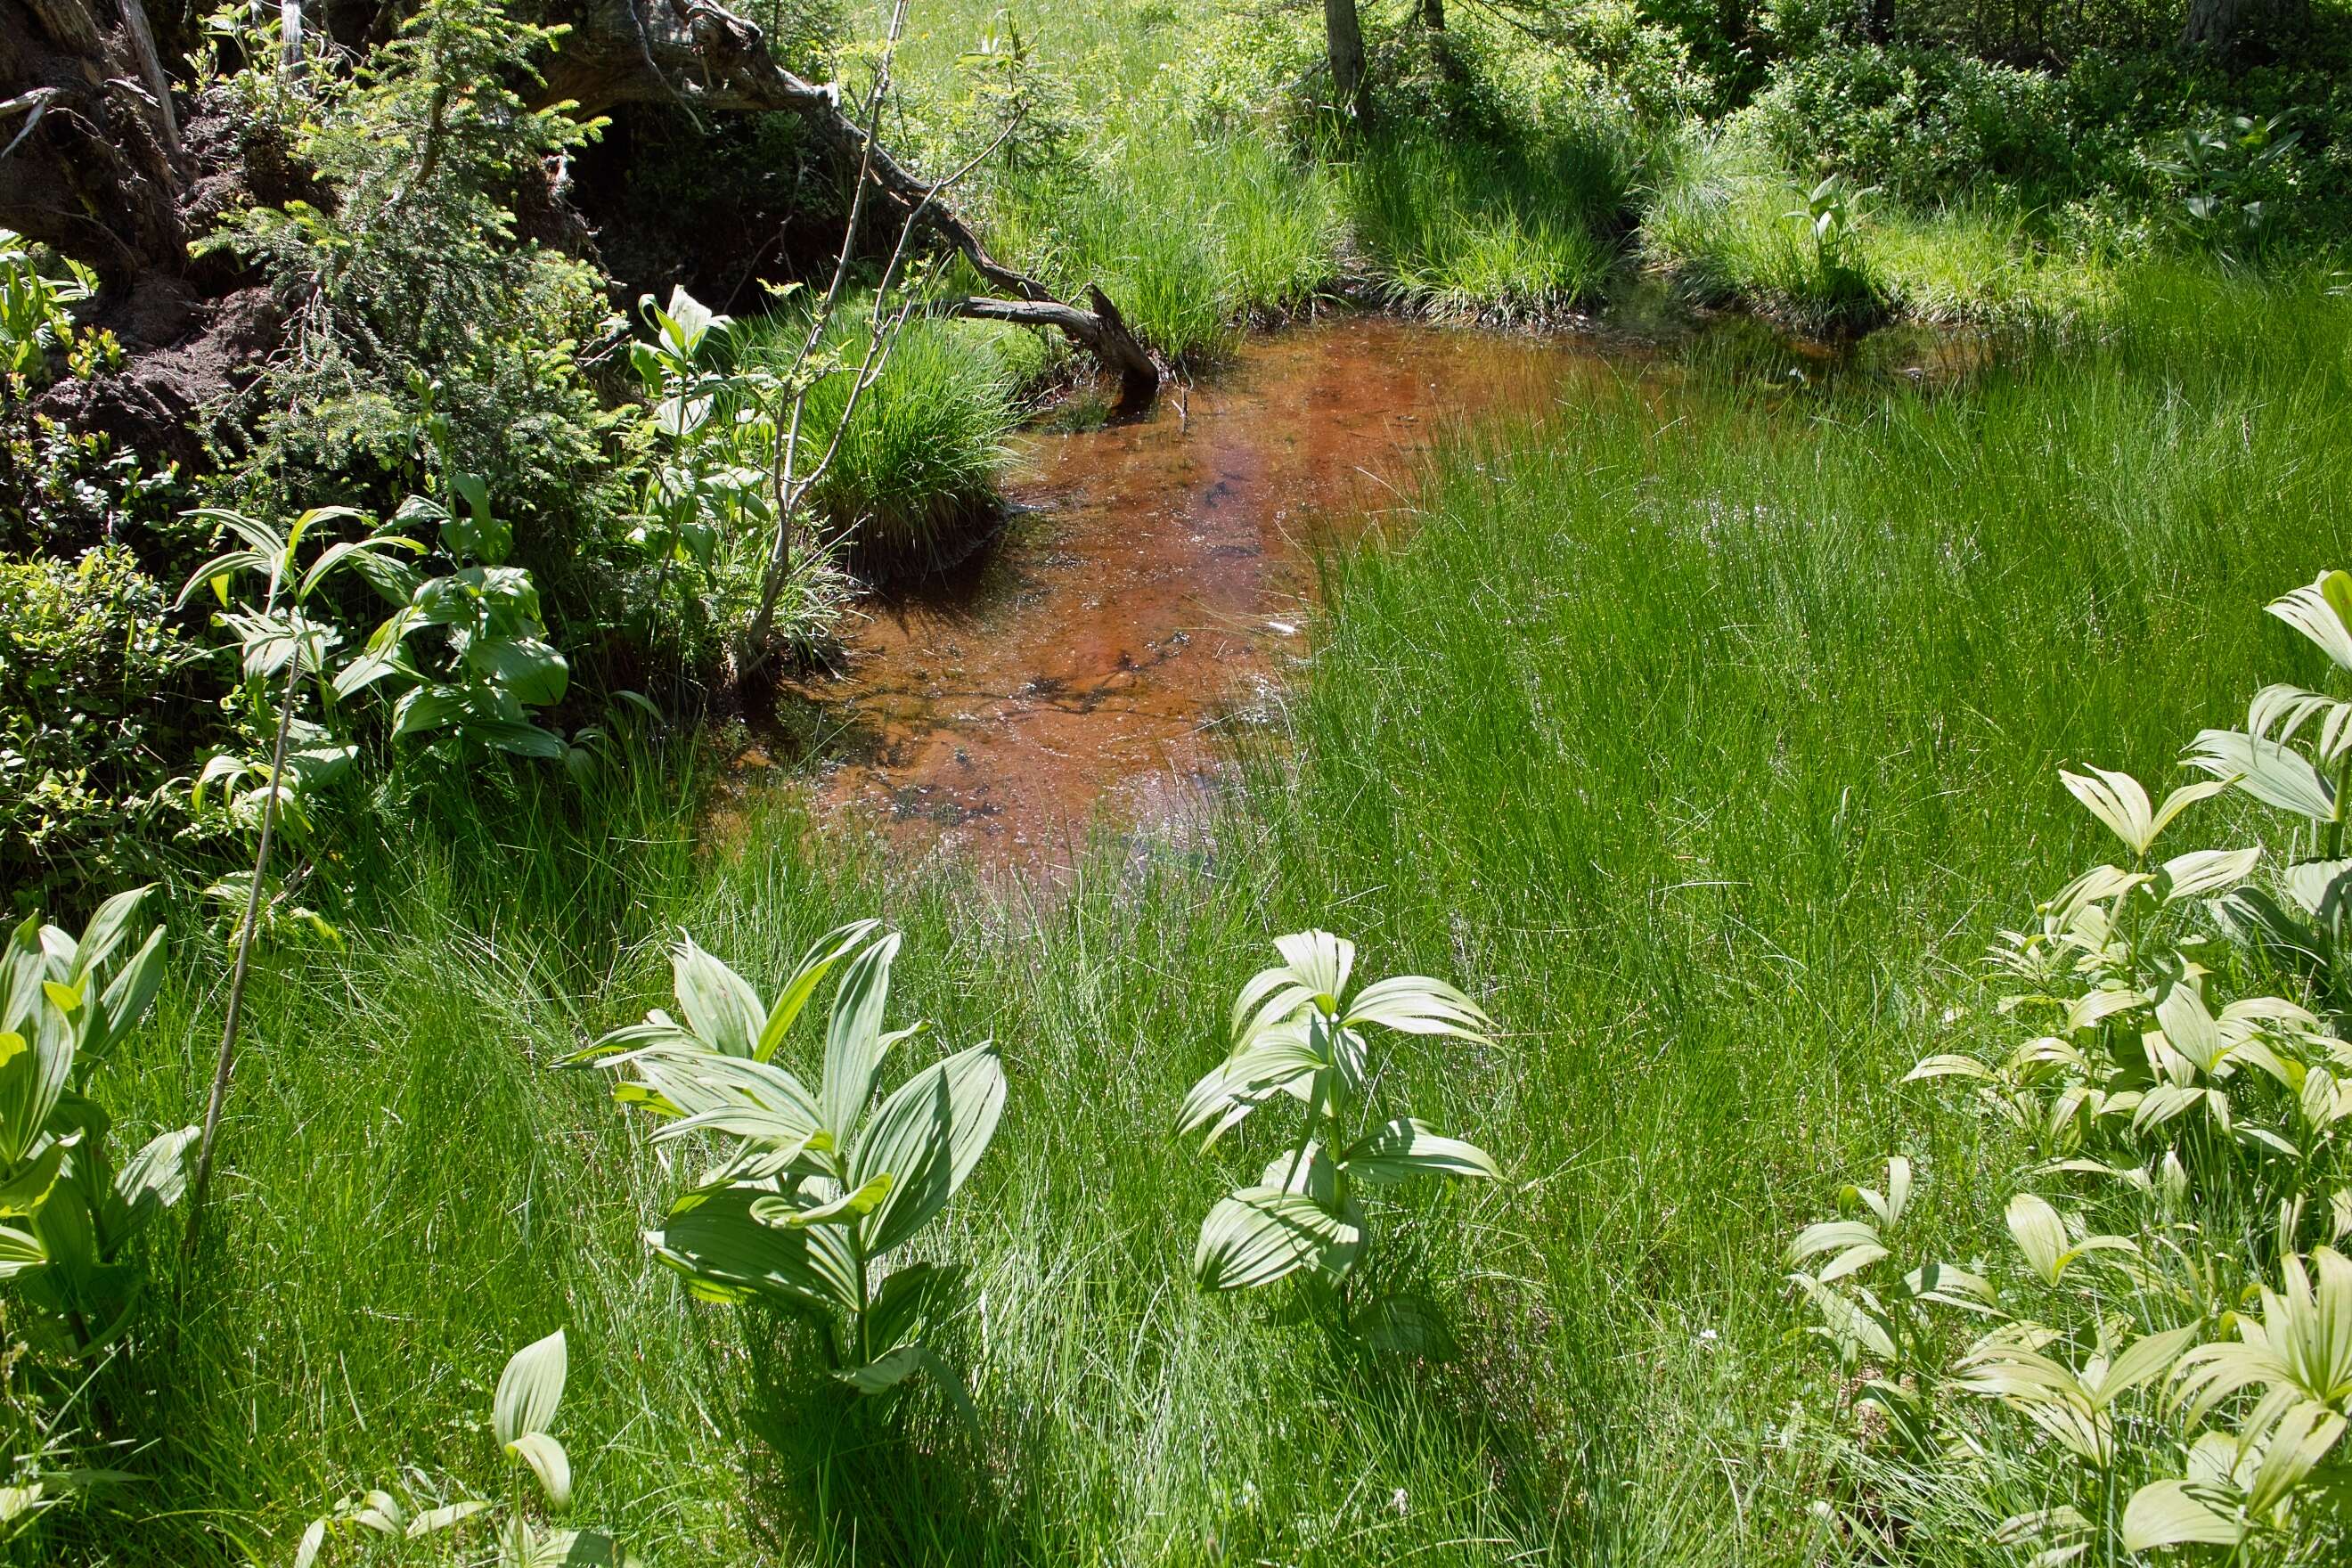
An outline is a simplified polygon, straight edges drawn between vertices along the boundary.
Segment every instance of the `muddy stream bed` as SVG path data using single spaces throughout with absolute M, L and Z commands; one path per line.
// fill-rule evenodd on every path
M 1591 338 L 1535 339 L 1357 317 L 1255 337 L 1209 381 L 1171 388 L 1146 419 L 1087 430 L 1028 429 L 1017 436 L 1003 489 L 1016 510 L 1003 531 L 963 568 L 868 603 L 846 632 L 846 674 L 800 687 L 822 716 L 824 766 L 814 778 L 767 767 L 764 750 L 749 750 L 733 776 L 737 791 L 761 789 L 781 773 L 812 792 L 825 830 L 875 826 L 907 853 L 950 852 L 993 868 L 1047 872 L 1067 866 L 1092 825 L 1155 826 L 1181 819 L 1216 781 L 1219 724 L 1265 707 L 1306 655 L 1315 551 L 1356 539 L 1409 500 L 1416 458 L 1447 430 L 1508 420 L 1539 422 L 1567 399 L 1667 367 L 1656 350 L 1604 348 Z

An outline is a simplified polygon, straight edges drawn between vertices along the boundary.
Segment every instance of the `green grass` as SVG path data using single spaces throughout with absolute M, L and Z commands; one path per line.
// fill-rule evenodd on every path
M 998 503 L 997 478 L 1008 438 L 1024 414 L 1020 392 L 1040 361 L 1034 335 L 976 323 L 916 318 L 904 327 L 879 377 L 861 396 L 814 498 L 835 527 L 845 531 L 854 558 L 870 569 L 922 569 L 950 562 L 967 552 L 977 531 L 993 521 Z M 810 463 L 820 459 L 841 423 L 850 382 L 870 339 L 866 301 L 853 300 L 844 308 L 824 346 L 841 354 L 844 372 L 818 384 L 810 396 L 805 422 Z M 800 347 L 806 322 L 785 316 L 752 329 L 743 353 L 747 363 L 789 359 Z
M 2011 326 L 2089 318 L 2112 304 L 2113 272 L 2102 259 L 2053 253 L 2021 215 L 1981 207 L 1918 211 L 1869 203 L 1854 268 L 1823 268 L 1802 224 L 1787 216 L 1809 187 L 1740 126 L 1646 130 L 1590 61 L 1566 72 L 1511 27 L 1467 9 L 1454 23 L 1492 79 L 1470 97 L 1491 123 L 1414 118 L 1427 89 L 1391 86 L 1389 122 L 1367 139 L 1330 138 L 1289 87 L 1310 75 L 1321 44 L 1312 17 L 1216 5 L 1204 15 L 1138 0 L 1086 6 L 1054 2 L 1008 12 L 986 0 L 955 0 L 926 15 L 899 54 L 918 134 L 942 166 L 979 152 L 995 121 L 965 120 L 971 83 L 961 58 L 980 38 L 1017 24 L 1048 114 L 1066 132 L 1063 159 L 1018 173 L 982 169 L 969 195 L 998 250 L 1070 293 L 1098 282 L 1162 354 L 1199 363 L 1229 351 L 1243 323 L 1286 317 L 1345 279 L 1428 314 L 1535 325 L 1593 306 L 1633 258 L 1671 270 L 1697 304 L 1756 309 L 1807 331 L 1849 331 L 1893 316 Z
M 123 1566 L 283 1560 L 304 1518 L 411 1459 L 496 1485 L 478 1417 L 505 1353 L 561 1322 L 573 1334 L 564 1423 L 584 1521 L 615 1525 L 659 1563 L 1804 1562 L 1813 1446 L 1781 1436 L 1800 1397 L 1822 1406 L 1824 1373 L 1789 1345 L 1780 1248 L 1881 1150 L 1908 1148 L 1935 1205 L 1980 1215 L 1988 1162 L 1895 1079 L 1940 1037 L 1985 942 L 2078 865 L 2097 830 L 2063 798 L 2052 768 L 2079 759 L 2167 776 L 2178 744 L 2283 671 L 2292 639 L 2259 606 L 2352 547 L 2352 319 L 2316 290 L 2147 276 L 2105 342 L 2073 359 L 2037 354 L 1943 395 L 1756 397 L 1703 374 L 1565 410 L 1547 436 L 1465 444 L 1444 461 L 1409 543 L 1337 563 L 1313 668 L 1205 849 L 1105 845 L 1064 895 L 1033 903 L 942 871 L 917 880 L 859 859 L 778 802 L 701 840 L 692 778 L 647 760 L 583 801 L 560 789 L 354 833 L 345 949 L 278 952 L 258 974 L 208 1246 L 189 1267 L 161 1258 L 154 1342 L 101 1398 L 154 1445 L 121 1460 L 146 1479 L 57 1526 L 50 1559 Z M 673 1178 L 595 1080 L 550 1068 L 583 1039 L 667 999 L 661 948 L 677 925 L 768 986 L 819 930 L 874 911 L 908 930 L 898 1015 L 1003 1043 L 1013 1095 L 998 1142 L 931 1245 L 974 1268 L 977 1305 L 951 1339 L 985 1422 L 975 1447 L 933 1393 L 846 1414 L 810 1382 L 794 1333 L 688 1301 L 636 1240 Z M 1192 1231 L 1213 1198 L 1267 1152 L 1259 1140 L 1205 1159 L 1166 1134 L 1182 1089 L 1218 1056 L 1223 1007 L 1276 933 L 1314 922 L 1358 936 L 1371 973 L 1420 969 L 1467 984 L 1508 1028 L 1493 1050 L 1401 1048 L 1388 1083 L 1401 1101 L 1496 1152 L 1507 1185 L 1409 1196 L 1387 1220 L 1389 1259 L 1451 1309 L 1465 1359 L 1442 1370 L 1372 1365 L 1260 1300 L 1202 1300 L 1186 1279 Z M 100 1082 L 133 1132 L 197 1108 L 220 1005 L 217 956 L 184 964 L 158 1022 Z
M 1555 132 L 1530 145 L 1495 147 L 1410 134 L 1382 137 L 1345 164 L 1344 185 L 1352 231 L 1366 256 L 1402 303 L 1450 317 L 1541 323 L 1598 297 L 1620 263 L 1619 247 L 1610 236 L 1623 222 L 1639 157 L 1623 125 L 1597 117 L 1572 134 Z
M 992 213 L 992 235 L 1068 290 L 1098 282 L 1148 343 L 1171 358 L 1203 362 L 1228 352 L 1244 322 L 1297 310 L 1336 277 L 1339 198 L 1328 177 L 1297 164 L 1286 153 L 1258 139 L 1233 137 L 1197 139 L 1181 121 L 1139 116 L 1120 128 L 1117 156 L 1067 182 L 1007 186 Z

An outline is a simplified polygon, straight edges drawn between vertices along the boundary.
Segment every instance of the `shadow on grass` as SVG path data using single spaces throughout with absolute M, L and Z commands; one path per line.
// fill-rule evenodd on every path
M 977 1433 L 959 1416 L 947 1394 L 919 1376 L 879 1395 L 860 1395 L 822 1370 L 813 1333 L 790 1321 L 749 1315 L 743 1321 L 751 1369 L 751 1386 L 738 1413 L 755 1536 L 780 1558 L 847 1563 L 939 1564 L 950 1568 L 1025 1562 L 1016 1512 Z

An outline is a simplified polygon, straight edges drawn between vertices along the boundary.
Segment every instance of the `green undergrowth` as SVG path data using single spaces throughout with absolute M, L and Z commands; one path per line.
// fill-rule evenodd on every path
M 1013 253 L 1073 290 L 1090 281 L 1103 288 L 1145 342 L 1171 359 L 1205 362 L 1231 351 L 1244 324 L 1287 315 L 1304 306 L 1337 277 L 1340 196 L 1330 178 L 1262 141 L 1244 137 L 1196 138 L 1183 123 L 1139 115 L 1123 130 L 1116 155 L 1064 180 L 1008 184 L 993 206 L 992 230 Z
M 1629 214 L 1638 155 L 1622 132 L 1602 121 L 1522 147 L 1496 148 L 1402 134 L 1372 142 L 1344 163 L 1342 178 L 1351 234 L 1384 286 L 1400 302 L 1443 315 L 1502 321 L 1544 321 L 1599 298 L 1621 262 L 1617 235 Z
M 2070 357 L 2031 353 L 1946 392 L 1756 394 L 1702 374 L 1562 409 L 1541 437 L 1490 436 L 1443 457 L 1409 542 L 1335 561 L 1313 665 L 1204 844 L 1105 840 L 1064 889 L 1034 896 L 896 868 L 778 798 L 706 837 L 682 753 L 635 755 L 583 799 L 554 788 L 347 841 L 343 946 L 274 946 L 257 973 L 207 1242 L 188 1264 L 160 1248 L 153 1446 L 114 1460 L 142 1478 L 51 1522 L 47 1549 L 104 1567 L 283 1560 L 302 1521 L 410 1457 L 467 1468 L 487 1387 L 514 1346 L 564 1326 L 573 1359 L 560 1434 L 604 1524 L 659 1563 L 1805 1562 L 1820 1452 L 1798 1405 L 1825 1375 L 1789 1348 L 1783 1243 L 1869 1155 L 1907 1147 L 1958 1236 L 2002 1163 L 1895 1080 L 1973 1005 L 1983 945 L 2096 837 L 2052 770 L 2082 760 L 2168 778 L 2178 738 L 2233 718 L 2284 647 L 2258 608 L 2352 546 L 2352 320 L 2321 291 L 2150 278 L 2104 340 Z M 894 1014 L 938 1018 L 947 1043 L 1000 1042 L 1012 1091 L 997 1143 L 927 1246 L 973 1268 L 971 1305 L 941 1347 L 971 1383 L 977 1436 L 930 1385 L 854 1408 L 819 1385 L 796 1331 L 688 1300 L 637 1238 L 677 1179 L 591 1076 L 553 1070 L 559 1057 L 668 996 L 665 948 L 679 925 L 764 988 L 839 920 L 878 911 L 908 932 Z M 1267 935 L 1315 923 L 1355 935 L 1371 969 L 1458 977 L 1505 1027 L 1493 1047 L 1401 1049 L 1387 1093 L 1495 1152 L 1504 1182 L 1412 1196 L 1382 1218 L 1384 1266 L 1444 1306 L 1460 1357 L 1440 1367 L 1370 1359 L 1261 1300 L 1202 1297 L 1186 1268 L 1199 1215 L 1271 1152 L 1264 1138 L 1201 1160 L 1169 1137 L 1184 1088 L 1222 1056 L 1224 1000 L 1262 963 Z M 216 959 L 174 980 L 154 1027 L 110 1069 L 126 1131 L 178 1121 L 200 1099 L 221 1001 Z
M 1805 331 L 1832 331 L 1872 325 L 1891 319 L 2004 327 L 2059 327 L 2097 321 L 2117 304 L 2117 266 L 2097 256 L 2053 252 L 2036 239 L 2021 215 L 1990 203 L 1918 212 L 1861 195 L 1853 220 L 1850 272 L 1826 268 L 1805 219 L 1809 194 L 1770 154 L 1737 134 L 1686 133 L 1664 158 L 1639 235 L 1645 259 L 1700 306 L 1752 309 Z
M 841 427 L 852 380 L 872 337 L 866 308 L 845 310 L 819 350 L 838 353 L 844 368 L 817 385 L 805 409 L 811 461 L 821 458 L 838 430 L 839 445 L 814 498 L 864 566 L 891 570 L 923 569 L 960 558 L 998 510 L 997 478 L 1009 437 L 1025 412 L 1022 391 L 1040 374 L 1046 348 L 1034 334 L 983 323 L 932 319 L 912 319 L 898 338 L 877 378 L 859 396 L 845 430 Z M 788 312 L 748 326 L 740 356 L 747 366 L 783 367 L 797 353 L 806 329 L 801 319 Z
M 1666 35 L 1622 7 L 1597 6 L 1552 45 L 1467 6 L 1450 19 L 1453 65 L 1438 69 L 1414 29 L 1373 18 L 1381 111 L 1371 131 L 1342 137 L 1317 110 L 1320 31 L 1311 14 L 1220 5 L 1202 17 L 1150 4 L 1011 9 L 965 0 L 934 8 L 901 51 L 911 136 L 942 164 L 976 152 L 1021 108 L 1016 138 L 969 193 L 1003 251 L 1068 291 L 1098 282 L 1163 355 L 1200 363 L 1229 350 L 1241 325 L 1286 317 L 1345 281 L 1432 314 L 1498 322 L 1538 322 L 1593 308 L 1629 266 L 1669 272 L 1697 304 L 1757 310 L 1801 331 L 1842 333 L 1890 319 L 2010 326 L 2089 321 L 2112 306 L 2116 269 L 2211 247 L 2176 210 L 2194 193 L 2149 175 L 2130 195 L 2153 216 L 2095 221 L 1966 170 L 1901 183 L 1856 201 L 1852 268 L 1823 268 L 1804 210 L 1822 173 L 1849 164 L 1850 190 L 1886 177 L 1869 137 L 1839 121 L 1844 141 L 1793 137 L 1790 94 L 1771 98 L 1772 111 L 1701 117 L 1709 92 Z M 1834 91 L 1810 65 L 1809 93 Z M 1954 132 L 1951 159 L 1978 144 Z

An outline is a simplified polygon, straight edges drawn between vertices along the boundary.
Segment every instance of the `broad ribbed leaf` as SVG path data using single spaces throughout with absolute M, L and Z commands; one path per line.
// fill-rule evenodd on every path
M 567 1455 L 559 1442 L 543 1431 L 527 1431 L 509 1444 L 509 1451 L 529 1467 L 539 1480 L 551 1509 L 559 1512 L 568 1509 L 571 1500 L 571 1473 Z
M 1193 1086 L 1179 1113 L 1178 1134 L 1183 1136 L 1221 1119 L 1236 1099 L 1276 1089 L 1290 1089 L 1329 1064 L 1328 1055 L 1317 1047 L 1326 1037 L 1321 1030 L 1286 1025 L 1272 1032 L 1259 1034 Z
M 1791 1244 L 1787 1256 L 1793 1264 L 1822 1253 L 1880 1243 L 1880 1234 L 1875 1226 L 1863 1219 L 1818 1222 L 1803 1229 Z
M 2154 836 L 2152 805 L 2145 790 L 2131 775 L 2094 766 L 2087 776 L 2061 769 L 2060 777 L 2070 793 L 2137 853 L 2145 854 Z
M 2200 1500 L 2184 1480 L 2169 1479 L 2146 1485 L 2134 1494 L 2125 1509 L 2122 1523 L 2123 1544 L 2127 1552 L 2139 1552 L 2164 1547 L 2195 1543 L 2235 1545 L 2246 1532 L 2240 1521 Z
M 1278 966 L 1261 971 L 1247 983 L 1237 995 L 1231 1017 L 1231 1031 L 1236 1042 L 1244 1039 L 1256 1029 L 1287 1021 L 1313 1001 L 1314 992 L 1301 982 L 1288 966 Z
M 15 1163 L 40 1135 L 71 1077 L 76 1027 L 49 994 L 58 987 L 45 982 L 34 986 L 37 997 L 30 1018 L 8 1036 L 22 1042 L 20 1047 L 0 1048 L 0 1160 Z
M 500 1445 L 512 1445 L 523 1435 L 547 1431 L 560 1404 L 566 1375 L 567 1343 L 562 1329 L 520 1351 L 508 1363 L 499 1379 L 493 1403 L 494 1430 Z
M 658 1145 L 705 1131 L 723 1132 L 764 1149 L 799 1151 L 807 1147 L 814 1134 L 803 1129 L 798 1118 L 745 1103 L 729 1103 L 667 1123 L 655 1130 L 650 1140 Z
M 510 637 L 482 637 L 467 645 L 467 665 L 508 690 L 519 701 L 529 706 L 546 706 L 561 700 L 568 686 L 568 664 L 560 652 L 538 637 L 526 636 Z
M 635 1058 L 640 1076 L 689 1115 L 740 1106 L 757 1110 L 768 1118 L 758 1134 L 734 1128 L 740 1136 L 757 1136 L 779 1142 L 800 1142 L 819 1131 L 819 1116 L 814 1099 L 796 1077 L 778 1066 L 751 1058 L 720 1055 L 696 1047 L 682 1049 L 656 1045 Z
M 1336 1011 L 1352 969 L 1356 950 L 1354 942 L 1318 929 L 1276 938 L 1276 948 L 1299 983 L 1310 989 L 1325 1010 Z
M 763 1012 L 753 988 L 730 967 L 698 946 L 690 936 L 684 933 L 673 952 L 676 996 L 689 1029 L 709 1048 L 733 1058 L 750 1058 L 762 1021 Z
M 923 1069 L 886 1100 L 856 1148 L 850 1170 L 851 1184 L 860 1187 L 887 1173 L 895 1178 L 886 1196 L 863 1224 L 867 1256 L 881 1256 L 904 1242 L 939 1212 L 968 1177 L 995 1133 L 1006 1094 L 1002 1062 L 992 1044 L 984 1043 Z
M 2109 1405 L 2124 1394 L 2165 1375 L 2198 1338 L 2199 1327 L 2195 1324 L 2141 1336 L 2115 1357 L 2099 1386 L 2096 1398 L 2101 1405 Z
M 64 1145 L 54 1142 L 5 1181 L 0 1183 L 0 1216 L 28 1216 L 37 1211 L 55 1183 L 67 1151 Z
M 1912 1068 L 1903 1081 L 1914 1081 L 1940 1077 L 1962 1077 L 1981 1080 L 1994 1080 L 1997 1076 L 1990 1068 L 1973 1058 L 1954 1054 L 1939 1054 L 1924 1058 Z
M 2267 606 L 2268 612 L 2303 634 L 2322 649 L 2341 668 L 2352 672 L 2352 627 L 2347 627 L 2347 617 L 2352 617 L 2352 575 L 2338 569 L 2322 574 L 2314 583 L 2296 589 Z
M 1424 976 L 1408 975 L 1381 980 L 1365 988 L 1349 1006 L 1345 1021 L 1348 1026 L 1379 1025 L 1410 1034 L 1453 1036 L 1484 1042 L 1491 1019 L 1465 994 L 1444 982 Z
M 617 1543 L 603 1532 L 565 1530 L 539 1532 L 519 1515 L 510 1517 L 500 1536 L 499 1568 L 620 1568 L 627 1560 Z
M 164 974 L 164 930 L 159 925 L 106 986 L 92 1027 L 83 1041 L 87 1051 L 102 1054 L 129 1034 L 149 1007 Z
M 27 916 L 12 931 L 4 955 L 0 955 L 0 1029 L 30 1037 L 40 994 L 38 985 L 46 966 L 37 917 Z
M 889 1350 L 873 1361 L 855 1368 L 835 1374 L 863 1394 L 877 1394 L 895 1386 L 923 1369 L 925 1364 L 921 1346 L 905 1345 Z
M 826 934 L 813 945 L 776 1001 L 759 1035 L 754 1054 L 761 1061 L 770 1060 L 824 977 L 843 957 L 880 929 L 880 921 L 868 919 L 845 924 Z
M 2194 984 L 2176 981 L 2157 1004 L 2157 1016 L 2167 1042 L 2201 1071 L 2210 1072 L 2218 1065 L 2223 1044 L 2216 1021 Z
M 2067 1260 L 2069 1250 L 2066 1230 L 2055 1208 L 2036 1194 L 2022 1192 L 2012 1198 L 2007 1209 L 2007 1225 L 2030 1266 L 2046 1281 L 2055 1283 Z
M 662 1229 L 646 1237 L 659 1258 L 701 1287 L 698 1293 L 717 1300 L 740 1300 L 759 1294 L 786 1302 L 845 1312 L 856 1310 L 859 1297 L 856 1267 L 845 1237 L 835 1226 L 784 1228 L 764 1225 L 751 1213 L 753 1203 L 774 1194 L 751 1187 L 730 1187 L 690 1195 L 676 1205 Z
M 901 939 L 893 931 L 857 953 L 845 970 L 835 998 L 828 1030 L 821 1097 L 824 1124 L 839 1147 L 847 1148 L 874 1091 L 887 1047 L 883 1037 L 883 1019 L 888 994 L 891 969 Z
M 2322 822 L 2333 820 L 2335 806 L 2333 785 L 2298 751 L 2241 732 L 2208 729 L 2198 734 L 2189 763 L 2218 777 L 2234 780 L 2240 788 L 2264 804 Z
M 961 1278 L 961 1269 L 930 1262 L 914 1263 L 891 1274 L 875 1293 L 865 1318 L 869 1344 L 887 1351 L 910 1340 L 930 1317 L 946 1310 L 950 1293 Z
M 0 1279 L 5 1279 L 48 1262 L 47 1251 L 35 1236 L 13 1226 L 0 1226 Z
M 427 1510 L 409 1522 L 408 1540 L 423 1540 L 427 1535 L 438 1535 L 448 1527 L 464 1523 L 490 1506 L 478 1498 L 469 1498 L 464 1502 L 451 1502 L 435 1510 Z
M 115 1176 L 114 1191 L 125 1208 L 129 1227 L 135 1229 L 162 1211 L 176 1205 L 184 1194 L 187 1174 L 187 1157 L 199 1138 L 199 1128 L 191 1126 L 158 1134 L 128 1160 Z
M 1475 1144 L 1439 1134 L 1417 1120 L 1399 1117 L 1370 1131 L 1345 1152 L 1340 1162 L 1350 1176 L 1375 1184 L 1389 1184 L 1425 1173 L 1458 1178 L 1500 1179 L 1492 1159 Z
M 1304 1268 L 1315 1268 L 1333 1280 L 1344 1277 L 1361 1251 L 1360 1224 L 1331 1213 L 1308 1197 L 1262 1185 L 1242 1190 L 1218 1202 L 1204 1221 L 1193 1261 L 1195 1276 L 1206 1289 L 1234 1289 L 1271 1283 Z
M 108 898 L 92 916 L 76 947 L 67 974 L 57 978 L 70 978 L 90 973 L 106 962 L 127 937 L 131 923 L 151 889 L 142 886 Z
M 419 1512 L 408 1524 L 405 1534 L 408 1539 L 416 1540 L 445 1531 L 488 1510 L 491 1505 L 481 1500 L 468 1500 Z
M 2261 847 L 2255 847 L 2236 850 L 2210 849 L 2188 852 L 2166 861 L 2161 868 L 2166 879 L 2168 900 L 2209 895 L 2233 885 L 2252 874 L 2261 858 Z
M 1339 1169 L 1318 1140 L 1309 1139 L 1303 1146 L 1286 1150 L 1268 1161 L 1261 1173 L 1261 1186 L 1307 1196 L 1328 1208 L 1337 1205 Z
M 821 1224 L 850 1225 L 871 1212 L 889 1192 L 895 1179 L 886 1173 L 854 1189 L 824 1202 L 804 1205 L 793 1204 L 782 1197 L 754 1201 L 751 1213 L 764 1224 L 792 1227 Z

